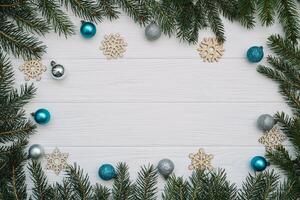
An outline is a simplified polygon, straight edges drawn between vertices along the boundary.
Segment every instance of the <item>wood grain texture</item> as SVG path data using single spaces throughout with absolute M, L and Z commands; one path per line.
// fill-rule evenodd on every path
M 196 151 L 202 146 L 206 151 L 215 155 L 213 166 L 227 169 L 229 179 L 240 184 L 250 171 L 249 161 L 253 155 L 264 155 L 264 147 L 256 141 L 261 135 L 255 124 L 258 115 L 265 113 L 273 114 L 277 111 L 285 111 L 289 113 L 289 109 L 277 91 L 277 85 L 256 72 L 256 65 L 248 63 L 244 57 L 248 48 L 253 45 L 263 46 L 266 54 L 271 53 L 266 47 L 266 39 L 273 33 L 281 33 L 278 25 L 267 28 L 259 26 L 250 31 L 235 23 L 224 20 L 226 32 L 225 54 L 219 63 L 203 63 L 196 50 L 197 45 L 188 45 L 180 42 L 175 38 L 162 37 L 154 42 L 147 41 L 144 36 L 144 29 L 135 24 L 127 16 L 123 16 L 114 22 L 105 21 L 97 26 L 97 35 L 90 40 L 84 39 L 78 34 L 66 40 L 51 33 L 42 39 L 48 46 L 48 53 L 44 56 L 42 61 L 49 69 L 51 60 L 64 65 L 68 72 L 66 79 L 61 81 L 52 80 L 48 71 L 39 82 L 35 83 L 38 88 L 38 95 L 27 108 L 28 113 L 42 107 L 48 108 L 53 115 L 50 125 L 38 127 L 38 134 L 33 137 L 31 143 L 38 143 L 44 145 L 48 154 L 56 147 L 70 154 L 70 163 L 76 162 L 84 168 L 93 182 L 99 182 L 110 185 L 112 183 L 100 181 L 97 175 L 98 167 L 104 163 L 116 163 L 123 160 L 129 164 L 131 173 L 134 178 L 140 165 L 151 163 L 156 164 L 161 158 L 170 158 L 175 162 L 177 175 L 189 176 L 190 172 L 186 169 L 189 163 L 188 154 Z M 115 60 L 106 60 L 99 48 L 103 36 L 110 33 L 119 33 L 127 39 L 128 47 L 123 59 Z M 18 59 L 14 59 L 17 84 L 24 83 L 23 74 L 16 69 L 23 63 Z M 61 180 L 61 176 L 58 177 L 51 172 L 47 172 L 51 181 Z M 200 32 L 199 39 L 213 34 L 208 30 Z M 164 182 L 161 178 L 158 185 L 162 189 Z M 76 24 L 80 26 L 80 19 L 74 19 Z

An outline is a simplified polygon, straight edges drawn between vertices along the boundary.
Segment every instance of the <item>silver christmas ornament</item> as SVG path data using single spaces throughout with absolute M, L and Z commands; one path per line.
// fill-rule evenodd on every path
M 30 146 L 28 153 L 30 158 L 35 159 L 35 160 L 41 158 L 43 155 L 44 157 L 44 150 L 42 146 L 38 144 L 33 144 L 35 145 Z
M 158 167 L 158 172 L 163 176 L 165 177 L 163 178 L 168 178 L 171 173 L 173 172 L 174 168 L 174 163 L 169 159 L 163 159 L 159 161 L 158 165 L 157 169 Z
M 267 114 L 264 114 L 260 116 L 259 117 L 257 120 L 257 124 L 258 128 L 264 131 L 268 131 L 272 129 L 275 123 L 274 119 L 271 115 Z
M 52 65 L 51 71 L 50 71 L 53 78 L 56 79 L 63 79 L 65 77 L 66 71 L 64 67 L 65 66 L 60 65 L 62 64 L 57 64 L 55 61 L 51 61 L 51 67 Z
M 156 23 L 153 22 L 148 25 L 147 26 L 145 30 L 145 34 L 146 38 L 150 41 L 156 40 L 161 36 L 161 32 L 162 32 L 160 28 Z

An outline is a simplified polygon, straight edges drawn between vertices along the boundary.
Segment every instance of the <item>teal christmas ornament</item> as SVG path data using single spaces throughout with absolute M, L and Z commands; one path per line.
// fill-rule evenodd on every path
M 265 170 L 268 165 L 269 165 L 267 161 L 264 157 L 260 156 L 256 156 L 252 158 L 251 161 L 251 166 L 253 170 L 257 171 L 261 171 Z
M 116 177 L 116 173 L 114 167 L 110 164 L 103 164 L 99 169 L 98 174 L 100 178 L 106 181 L 110 180 Z
M 82 21 L 82 26 L 81 24 L 80 32 L 83 37 L 88 39 L 93 37 L 96 33 L 96 27 L 92 22 L 88 22 Z
M 252 63 L 256 63 L 260 61 L 261 61 L 264 56 L 263 47 L 259 46 L 254 46 L 250 48 L 249 48 L 247 52 L 247 59 L 250 60 L 248 61 Z
M 33 115 L 35 122 L 36 120 L 36 123 L 43 125 L 48 123 L 49 122 L 51 117 L 50 113 L 47 109 L 41 108 L 43 109 L 39 109 L 34 113 L 32 113 L 32 117 Z

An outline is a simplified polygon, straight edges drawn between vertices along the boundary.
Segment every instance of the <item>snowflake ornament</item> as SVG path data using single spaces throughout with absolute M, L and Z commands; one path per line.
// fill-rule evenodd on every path
M 38 81 L 41 80 L 41 75 L 42 77 L 43 72 L 45 72 L 47 68 L 44 66 L 40 60 L 30 60 L 25 62 L 24 62 L 22 66 L 19 67 L 19 70 L 23 72 L 25 75 L 25 80 L 28 81 L 34 79 Z
M 274 126 L 272 129 L 261 136 L 258 141 L 265 146 L 265 147 L 267 151 L 271 151 L 278 147 L 282 145 L 283 144 L 281 143 L 287 139 L 286 137 L 277 126 Z
M 222 57 L 225 50 L 224 49 L 222 44 L 220 44 L 217 40 L 217 38 L 204 38 L 199 45 L 199 48 L 196 50 L 200 53 L 199 54 L 205 63 L 206 61 L 211 62 L 218 62 L 218 60 Z
M 102 50 L 104 55 L 109 59 L 115 59 L 123 57 L 123 54 L 126 50 L 127 43 L 125 41 L 120 35 L 121 34 L 108 34 L 110 35 L 105 35 L 104 39 L 101 44 L 100 49 L 101 50 Z
M 201 169 L 199 170 L 204 170 L 209 169 L 207 170 L 212 170 L 213 168 L 211 164 L 211 160 L 213 159 L 213 155 L 211 154 L 206 154 L 204 150 L 200 148 L 196 154 L 191 153 L 190 155 L 189 153 L 189 157 L 191 160 L 191 164 L 188 166 L 189 170 L 196 170 Z
M 67 165 L 67 161 L 69 154 L 67 153 L 61 153 L 59 149 L 57 148 L 55 148 L 51 154 L 46 154 L 47 164 L 46 169 L 48 170 L 52 170 L 57 175 L 59 175 L 60 172 L 67 168 L 68 164 Z

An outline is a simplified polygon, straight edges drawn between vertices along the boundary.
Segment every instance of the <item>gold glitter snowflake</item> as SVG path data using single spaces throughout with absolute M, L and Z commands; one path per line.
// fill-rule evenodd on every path
M 60 172 L 64 170 L 68 166 L 67 161 L 69 154 L 67 153 L 61 153 L 59 149 L 57 148 L 55 148 L 53 152 L 50 154 L 46 154 L 47 164 L 46 170 L 53 170 L 56 175 L 59 175 Z
M 218 42 L 216 38 L 204 38 L 199 45 L 199 48 L 196 50 L 200 53 L 199 54 L 203 60 L 203 61 L 214 62 L 218 62 L 218 61 L 222 56 L 225 50 L 224 51 L 223 45 Z
M 196 154 L 191 153 L 190 155 L 189 153 L 189 157 L 191 160 L 191 164 L 188 166 L 189 170 L 195 170 L 199 169 L 202 170 L 209 169 L 207 170 L 212 170 L 213 168 L 211 164 L 211 160 L 213 159 L 213 155 L 211 154 L 206 154 L 204 150 L 200 148 Z
M 115 59 L 123 57 L 123 54 L 126 50 L 127 43 L 125 41 L 120 35 L 121 34 L 108 34 L 110 35 L 105 35 L 104 39 L 101 44 L 100 49 L 101 50 L 102 50 L 104 55 L 109 59 Z
M 30 60 L 25 62 L 24 63 L 23 65 L 19 67 L 20 71 L 22 71 L 25 75 L 25 80 L 27 81 L 33 79 L 37 80 L 37 81 L 41 80 L 42 73 L 46 71 L 46 67 L 42 64 L 40 60 Z
M 281 146 L 283 141 L 286 140 L 286 137 L 277 126 L 274 126 L 271 130 L 263 134 L 264 135 L 260 137 L 258 141 L 265 146 L 266 150 L 269 151 L 270 151 L 280 146 Z

